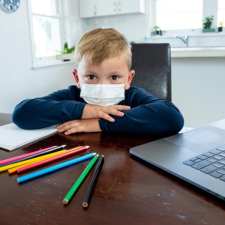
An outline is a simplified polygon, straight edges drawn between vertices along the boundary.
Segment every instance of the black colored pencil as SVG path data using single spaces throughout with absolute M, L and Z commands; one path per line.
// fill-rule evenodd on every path
M 91 179 L 90 183 L 85 193 L 83 200 L 82 207 L 84 208 L 88 208 L 92 195 L 94 188 L 97 182 L 98 177 L 101 171 L 104 161 L 104 155 L 101 155 L 99 158 L 99 159 L 96 165 L 92 176 Z

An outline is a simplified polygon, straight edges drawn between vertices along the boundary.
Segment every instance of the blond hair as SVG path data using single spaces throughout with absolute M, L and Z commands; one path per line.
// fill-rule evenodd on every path
M 109 58 L 118 56 L 122 54 L 125 54 L 126 59 L 129 70 L 131 67 L 131 57 L 132 59 L 130 45 L 126 39 L 121 33 L 116 30 L 112 28 L 102 29 L 104 28 L 99 28 L 90 31 L 84 34 L 76 46 L 75 51 L 75 60 L 77 65 L 81 61 L 84 56 L 88 56 L 90 59 L 92 64 L 96 64 L 97 65 L 103 62 L 104 60 Z

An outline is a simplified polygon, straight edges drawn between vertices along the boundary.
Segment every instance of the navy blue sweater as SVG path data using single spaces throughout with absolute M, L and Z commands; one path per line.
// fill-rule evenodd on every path
M 182 129 L 184 122 L 183 116 L 174 104 L 166 100 L 160 99 L 147 92 L 143 89 L 135 87 L 131 87 L 130 89 L 125 91 L 125 100 L 119 103 L 120 104 L 128 105 L 132 108 L 128 111 L 126 111 L 124 117 L 113 117 L 117 120 L 114 122 L 109 122 L 103 119 L 99 119 L 99 125 L 103 132 L 117 133 L 148 134 L 154 136 L 165 136 L 172 135 L 178 132 Z M 68 89 L 57 91 L 47 96 L 38 98 L 24 100 L 16 106 L 13 115 L 13 122 L 23 129 L 37 129 L 63 123 L 70 120 L 81 119 L 83 110 L 86 103 L 80 96 L 80 89 L 75 86 L 70 86 Z

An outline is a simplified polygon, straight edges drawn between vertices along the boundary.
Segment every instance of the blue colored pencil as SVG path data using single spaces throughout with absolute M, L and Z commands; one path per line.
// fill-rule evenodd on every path
M 68 167 L 72 165 L 74 165 L 87 160 L 90 159 L 96 155 L 96 153 L 90 153 L 83 156 L 74 158 L 75 159 L 68 160 L 64 162 L 56 164 L 56 165 L 42 169 L 39 170 L 28 174 L 26 175 L 21 176 L 17 178 L 17 183 L 23 183 L 30 180 L 40 177 L 44 175 L 49 174 L 64 168 Z

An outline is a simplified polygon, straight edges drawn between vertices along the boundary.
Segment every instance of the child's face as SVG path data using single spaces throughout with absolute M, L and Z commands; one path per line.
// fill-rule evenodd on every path
M 123 84 L 125 85 L 125 89 L 129 89 L 133 78 L 134 76 L 134 71 L 129 69 L 127 64 L 125 55 L 122 54 L 122 55 L 104 60 L 103 62 L 98 65 L 94 65 L 90 63 L 90 60 L 88 60 L 88 57 L 83 57 L 78 66 L 78 68 L 73 71 L 73 74 L 76 81 L 78 87 L 80 87 L 83 83 L 88 84 Z

